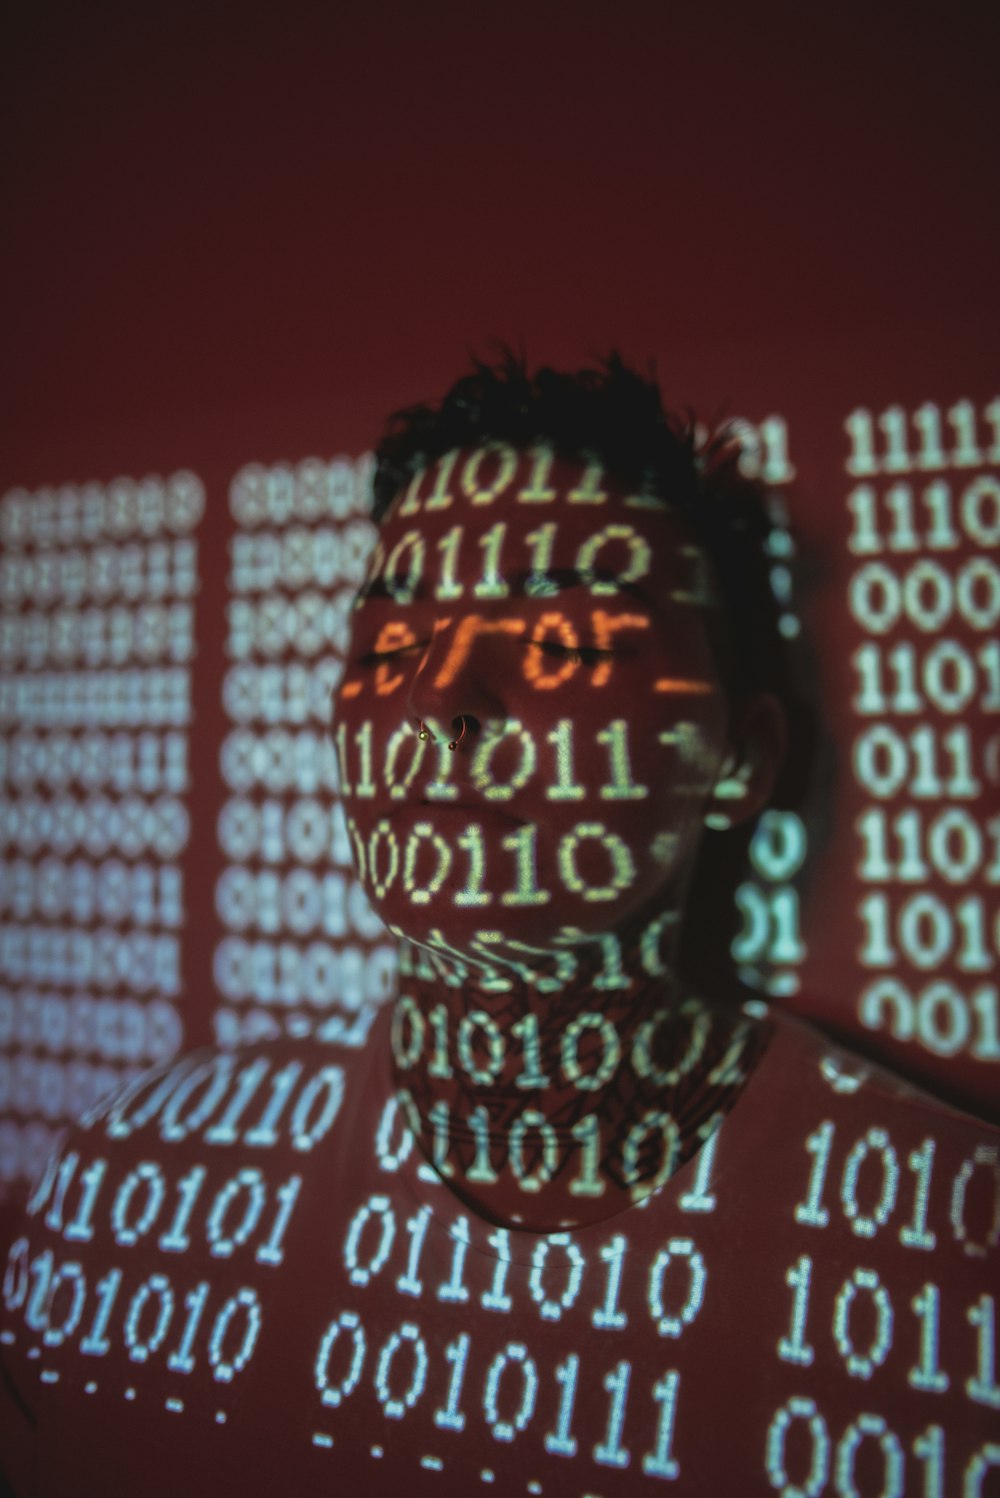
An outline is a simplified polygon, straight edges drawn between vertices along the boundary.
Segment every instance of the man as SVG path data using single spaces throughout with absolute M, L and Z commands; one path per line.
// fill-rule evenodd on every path
M 401 413 L 378 451 L 376 552 L 359 601 L 334 723 L 342 790 L 359 871 L 373 905 L 402 942 L 400 995 L 376 1020 L 364 1050 L 293 1040 L 186 1058 L 113 1099 L 72 1138 L 38 1184 L 5 1278 L 11 1484 L 23 1493 L 294 1492 L 628 1494 L 988 1494 L 1000 1480 L 995 1367 L 996 1134 L 853 1058 L 730 984 L 697 981 L 680 963 L 687 894 L 701 843 L 764 806 L 781 759 L 784 730 L 762 545 L 767 521 L 723 440 L 705 449 L 662 412 L 658 391 L 616 361 L 571 377 L 503 360 L 465 377 L 438 405 Z
M 761 690 L 760 635 L 773 647 L 773 611 L 749 535 L 764 536 L 768 525 L 749 488 L 719 481 L 704 495 L 691 450 L 650 405 L 651 389 L 615 361 L 598 389 L 545 373 L 533 387 L 515 361 L 465 380 L 437 416 L 413 411 L 382 448 L 376 512 L 382 523 L 374 562 L 358 603 L 336 734 L 349 827 L 368 897 L 394 933 L 414 945 L 392 1031 L 397 1085 L 410 1123 L 454 1191 L 492 1220 L 554 1230 L 608 1217 L 657 1188 L 706 1138 L 732 1104 L 766 1044 L 766 1025 L 745 1016 L 729 994 L 714 1004 L 684 987 L 676 957 L 686 890 L 705 828 L 749 819 L 764 804 L 780 760 L 784 722 L 778 701 Z M 726 559 L 739 552 L 743 595 L 730 604 L 697 527 L 700 521 Z M 604 452 L 629 440 L 612 469 Z

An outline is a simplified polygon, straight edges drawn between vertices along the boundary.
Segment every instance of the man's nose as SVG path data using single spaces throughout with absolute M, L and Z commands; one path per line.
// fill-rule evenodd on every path
M 502 726 L 507 719 L 505 680 L 514 667 L 501 657 L 510 654 L 497 649 L 505 637 L 512 638 L 524 633 L 524 621 L 488 619 L 475 613 L 440 621 L 412 679 L 407 698 L 407 716 L 417 727 L 422 723 L 437 738 L 451 739 L 462 730 L 462 720 L 472 719 L 480 729 Z

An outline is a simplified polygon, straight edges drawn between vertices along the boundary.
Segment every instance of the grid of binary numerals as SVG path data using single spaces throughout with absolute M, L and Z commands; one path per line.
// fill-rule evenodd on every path
M 196 528 L 204 510 L 204 491 L 198 477 L 182 470 L 169 477 L 8 491 L 0 505 L 0 1044 L 0 1181 L 35 1176 L 60 1123 L 79 1116 L 99 1094 L 180 1049 L 180 935 L 185 913 L 180 857 L 188 841 L 188 752 L 194 596 L 198 585 Z
M 795 810 L 771 808 L 760 819 L 750 847 L 750 867 L 735 894 L 742 924 L 730 948 L 741 978 L 751 986 L 786 999 L 800 990 L 800 968 L 808 953 L 801 929 L 798 879 L 808 859 L 807 824 Z M 771 588 L 779 609 L 779 630 L 789 642 L 797 640 L 802 630 L 793 589 L 793 571 L 797 547 L 783 491 L 794 479 L 797 471 L 791 457 L 787 421 L 779 414 L 772 414 L 756 424 L 739 417 L 729 424 L 741 447 L 740 468 L 747 476 L 764 483 L 772 529 L 767 544 Z
M 230 485 L 230 510 L 236 529 L 230 541 L 227 665 L 222 692 L 229 725 L 220 756 L 227 797 L 218 820 L 218 839 L 228 864 L 217 882 L 215 907 L 226 932 L 215 951 L 215 1038 L 227 1048 L 249 1039 L 313 1031 L 361 1043 L 377 1002 L 388 996 L 394 974 L 395 954 L 354 877 L 330 734 L 331 696 L 342 674 L 353 600 L 374 540 L 374 530 L 366 516 L 371 459 L 244 466 Z
M 867 1029 L 887 1031 L 937 1056 L 1000 1062 L 996 968 L 998 949 L 997 885 L 1000 881 L 1000 818 L 995 814 L 1000 758 L 1000 649 L 996 632 L 1000 617 L 1000 486 L 994 466 L 1000 461 L 1000 399 L 982 408 L 963 398 L 945 410 L 929 402 L 910 412 L 895 404 L 879 414 L 857 408 L 845 422 L 851 446 L 846 469 L 855 481 L 846 499 L 853 523 L 848 544 L 855 563 L 849 586 L 850 615 L 863 636 L 852 655 L 857 723 L 853 749 L 854 777 L 868 799 L 856 821 L 859 878 L 860 962 L 869 974 L 859 998 L 859 1018 Z
M 334 1164 L 369 1154 L 361 1190 L 330 1196 L 329 1163 L 309 1160 L 336 1123 L 348 1086 L 344 1067 L 315 1045 L 278 1069 L 274 1056 L 194 1055 L 118 1097 L 89 1143 L 52 1155 L 28 1205 L 30 1227 L 11 1247 L 2 1291 L 11 1317 L 0 1342 L 16 1345 L 23 1321 L 41 1383 L 56 1383 L 76 1356 L 87 1359 L 85 1393 L 142 1401 L 149 1422 L 199 1407 L 225 1425 L 231 1396 L 274 1414 L 280 1432 L 292 1406 L 275 1395 L 273 1369 L 255 1360 L 271 1305 L 293 1306 L 299 1321 L 281 1385 L 294 1380 L 294 1428 L 322 1450 L 350 1450 L 350 1426 L 389 1436 L 417 1467 L 441 1473 L 466 1439 L 487 1456 L 486 1483 L 518 1439 L 523 1474 L 540 1454 L 598 1467 L 688 1484 L 690 1437 L 714 1407 L 717 1359 L 698 1333 L 753 1313 L 754 1297 L 731 1292 L 753 1280 L 769 1331 L 739 1371 L 769 1383 L 783 1364 L 778 1405 L 754 1442 L 757 1466 L 779 1494 L 957 1494 L 944 1475 L 964 1469 L 963 1495 L 984 1495 L 983 1474 L 1000 1466 L 1000 1446 L 987 1439 L 997 1409 L 995 1300 L 976 1271 L 996 1249 L 996 1144 L 975 1144 L 967 1121 L 899 1108 L 835 1054 L 813 1055 L 801 1073 L 811 1097 L 797 1124 L 822 1120 L 785 1156 L 800 1168 L 770 1174 L 759 1218 L 760 1186 L 746 1187 L 749 1171 L 715 1167 L 734 1140 L 728 1120 L 706 1144 L 670 1215 L 679 1235 L 645 1233 L 637 1213 L 613 1219 L 599 1235 L 543 1234 L 528 1260 L 507 1229 L 469 1218 L 426 1163 L 415 1167 L 425 1200 L 415 1212 L 412 1181 L 400 1191 L 394 1178 L 411 1172 L 415 1148 L 396 1095 L 367 1112 Z M 294 1219 L 316 1189 L 325 1203 L 318 1293 L 309 1272 L 285 1300 L 272 1303 L 266 1281 L 315 1260 L 315 1233 L 293 1245 Z M 723 1221 L 785 1221 L 783 1245 L 764 1262 L 731 1253 Z M 596 1389 L 598 1417 L 583 1423 L 576 1404 Z M 872 1104 L 892 1128 L 865 1124 Z M 297 1403 L 312 1371 L 312 1406 Z M 284 1442 L 290 1471 L 302 1451 Z M 956 1276 L 958 1243 L 968 1271 Z M 135 1151 L 120 1145 L 142 1129 Z

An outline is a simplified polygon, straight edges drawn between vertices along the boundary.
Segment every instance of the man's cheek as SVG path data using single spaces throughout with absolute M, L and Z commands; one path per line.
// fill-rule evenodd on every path
M 585 805 L 613 820 L 630 820 L 629 812 L 643 805 L 643 817 L 667 815 L 674 804 L 682 812 L 684 799 L 704 795 L 716 754 L 717 734 L 709 723 L 660 715 L 651 721 L 626 715 L 591 718 L 588 714 L 555 716 L 535 725 L 513 718 L 468 738 L 465 748 L 452 752 L 443 740 L 421 737 L 414 725 L 400 720 L 396 714 L 363 714 L 354 709 L 342 714 L 333 732 L 344 800 L 361 815 L 366 802 L 373 813 L 418 800 L 431 805 L 473 800 L 549 818 L 564 808 Z

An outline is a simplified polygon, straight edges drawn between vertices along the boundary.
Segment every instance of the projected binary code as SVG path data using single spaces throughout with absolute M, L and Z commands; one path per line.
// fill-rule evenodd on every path
M 214 969 L 219 1000 L 213 1023 L 220 1043 L 303 1032 L 324 1021 L 327 1034 L 364 1039 L 374 1003 L 386 998 L 395 969 L 395 955 L 385 943 L 373 944 L 384 933 L 353 875 L 329 732 L 330 698 L 343 669 L 353 599 L 373 543 L 372 527 L 361 511 L 370 465 L 309 460 L 295 466 L 245 467 L 232 480 L 229 505 L 238 530 L 231 539 L 226 673 L 222 696 L 232 728 L 222 746 L 220 766 L 229 797 L 218 816 L 218 841 L 231 864 L 219 878 L 216 895 L 217 913 L 230 932 L 217 947 Z
M 1000 881 L 1000 816 L 995 815 L 1000 736 L 988 726 L 1000 709 L 1000 567 L 994 559 L 1000 545 L 1000 483 L 994 475 L 975 471 L 1000 460 L 1000 407 L 996 401 L 981 410 L 966 399 L 944 411 L 930 402 L 911 413 L 896 405 L 878 414 L 859 407 L 846 420 L 851 449 L 846 470 L 857 480 L 846 499 L 853 523 L 848 546 L 856 564 L 849 586 L 850 615 L 863 637 L 852 653 L 858 726 L 853 749 L 854 774 L 870 803 L 857 819 L 859 880 L 866 889 L 857 906 L 863 933 L 859 960 L 874 975 L 858 999 L 860 1021 L 946 1058 L 965 1052 L 978 1061 L 1000 1061 L 996 968 L 1000 942 L 996 888 Z
M 77 1118 L 96 1096 L 181 1046 L 182 1029 L 175 1006 L 181 991 L 180 934 L 186 914 L 179 859 L 188 841 L 190 670 L 195 651 L 193 601 L 197 588 L 197 543 L 191 536 L 205 507 L 202 486 L 196 476 L 182 471 L 170 477 L 8 493 L 0 504 L 0 642 L 2 746 L 0 1001 L 0 1028 L 5 1048 L 0 1067 L 0 1173 L 6 1180 L 37 1174 L 59 1123 Z
M 413 413 L 410 453 L 383 445 L 376 491 L 377 542 L 344 609 L 308 576 L 276 573 L 283 557 L 316 557 L 327 543 L 284 547 L 312 490 L 283 470 L 253 470 L 234 484 L 225 800 L 217 824 L 228 864 L 217 881 L 220 1048 L 204 1049 L 137 1079 L 93 1110 L 48 1162 L 6 1262 L 3 1362 L 19 1402 L 6 1410 L 15 1485 L 56 1492 L 95 1472 L 109 1493 L 350 1489 L 591 1495 L 650 1493 L 992 1498 L 1000 1478 L 995 1322 L 1000 1190 L 996 1131 L 929 1099 L 732 982 L 687 973 L 679 955 L 692 869 L 703 848 L 767 807 L 784 746 L 778 638 L 793 638 L 798 618 L 780 578 L 791 537 L 736 471 L 730 445 L 694 451 L 654 413 L 613 456 L 550 441 L 452 440 Z M 776 807 L 759 821 L 749 881 L 708 892 L 698 916 L 725 929 L 734 898 L 744 918 L 734 958 L 777 992 L 794 992 L 808 956 L 795 882 L 805 860 L 805 819 Z M 312 949 L 346 932 L 342 912 L 363 895 L 401 944 L 395 1003 L 358 984 L 345 1002 L 339 985 L 364 970 Z M 464 388 L 453 421 L 519 422 L 535 388 L 505 402 Z M 321 718 L 315 683 L 336 691 L 333 761 L 304 737 Z M 610 367 L 603 396 L 612 411 L 647 399 Z M 358 893 L 325 894 L 351 853 Z M 601 446 L 600 410 L 587 404 L 587 447 Z M 343 828 L 328 813 L 334 791 L 343 799 Z

